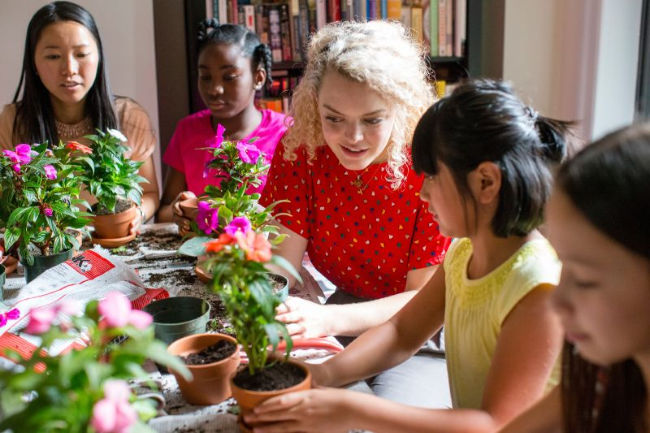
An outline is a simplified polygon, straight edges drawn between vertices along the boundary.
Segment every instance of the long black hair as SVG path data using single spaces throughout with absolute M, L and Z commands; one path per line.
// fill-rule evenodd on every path
M 221 24 L 214 18 L 204 20 L 199 24 L 198 35 L 197 57 L 208 45 L 224 43 L 237 45 L 241 47 L 241 52 L 243 56 L 251 58 L 252 73 L 255 73 L 260 67 L 264 69 L 266 73 L 266 79 L 265 83 L 268 88 L 272 83 L 271 71 L 272 65 L 272 54 L 268 45 L 262 43 L 257 35 L 244 26 L 232 24 Z
M 519 99 L 507 84 L 492 80 L 472 80 L 461 84 L 450 96 L 443 98 L 430 107 L 421 118 L 415 130 L 412 145 L 412 158 L 416 172 L 437 175 L 440 161 L 448 166 L 464 201 L 468 196 L 467 175 L 485 160 L 499 165 L 502 175 L 498 207 L 492 222 L 492 228 L 495 235 L 505 237 L 513 235 L 524 236 L 542 223 L 544 206 L 551 192 L 552 178 L 547 162 L 559 162 L 565 156 L 567 146 L 566 137 L 570 123 L 551 119 L 539 115 Z
M 59 139 L 56 129 L 54 115 L 49 92 L 38 76 L 34 62 L 36 45 L 44 28 L 53 23 L 65 21 L 73 21 L 86 27 L 93 36 L 98 47 L 99 61 L 95 82 L 86 95 L 85 106 L 85 114 L 89 116 L 94 127 L 103 130 L 110 128 L 117 128 L 118 122 L 112 103 L 112 99 L 101 40 L 96 24 L 91 14 L 84 8 L 74 3 L 65 1 L 57 1 L 48 4 L 39 9 L 30 20 L 27 31 L 21 76 L 13 101 L 16 105 L 17 111 L 13 127 L 14 140 L 32 143 L 39 143 L 47 140 L 51 143 L 57 143 Z M 18 100 L 22 89 L 22 98 Z
M 629 250 L 650 260 L 650 196 L 648 192 L 650 183 L 650 124 L 646 123 L 624 128 L 609 134 L 585 148 L 560 168 L 556 178 L 556 187 L 565 193 L 577 209 L 600 231 Z M 565 432 L 607 433 L 611 432 L 630 433 L 646 432 L 645 417 L 648 394 L 643 376 L 637 364 L 631 358 L 607 367 L 600 367 L 584 359 L 567 343 L 563 355 L 562 395 Z

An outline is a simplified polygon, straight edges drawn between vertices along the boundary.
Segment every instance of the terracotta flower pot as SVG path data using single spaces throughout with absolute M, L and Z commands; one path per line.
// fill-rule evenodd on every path
M 270 398 L 287 393 L 311 389 L 312 378 L 308 368 L 301 362 L 291 359 L 286 362 L 296 365 L 305 372 L 305 378 L 299 383 L 288 388 L 270 391 L 254 391 L 245 389 L 238 386 L 233 382 L 234 376 L 231 380 L 232 397 L 238 402 L 240 409 L 239 422 L 241 431 L 245 433 L 251 433 L 252 429 L 243 422 L 242 417 L 251 412 L 257 405 Z
M 234 338 L 223 334 L 209 334 L 205 333 L 190 335 L 175 341 L 167 349 L 170 354 L 181 356 L 186 356 L 192 353 L 200 352 L 201 350 L 214 344 L 220 340 L 229 340 L 237 346 L 235 352 L 227 358 L 217 362 L 201 365 L 186 365 L 194 377 L 189 381 L 185 380 L 182 376 L 172 370 L 183 396 L 188 403 L 196 405 L 204 405 L 217 404 L 231 396 L 230 379 L 234 374 L 240 362 L 239 346 Z
M 198 205 L 199 199 L 195 197 L 194 198 L 190 198 L 180 201 L 179 204 L 180 207 L 183 212 L 184 216 L 193 221 L 195 220 L 198 212 Z
M 92 217 L 95 230 L 92 238 L 109 239 L 124 238 L 129 236 L 129 227 L 132 221 L 136 218 L 137 209 L 134 203 L 130 208 L 120 213 L 105 215 L 96 215 Z

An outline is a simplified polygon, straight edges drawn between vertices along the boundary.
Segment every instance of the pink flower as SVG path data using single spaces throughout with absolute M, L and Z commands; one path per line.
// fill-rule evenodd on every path
M 251 164 L 255 164 L 259 158 L 261 154 L 260 150 L 256 146 L 247 144 L 243 142 L 239 142 L 236 146 L 237 150 L 238 150 L 240 159 L 245 162 Z
M 11 166 L 13 167 L 12 168 L 16 174 L 20 174 L 21 167 L 20 164 L 15 164 Z
M 52 217 L 53 214 L 53 210 L 49 207 L 46 206 L 42 208 L 42 210 L 43 214 L 48 217 Z
M 131 310 L 129 317 L 129 324 L 139 329 L 144 329 L 148 327 L 153 321 L 153 317 L 149 313 L 139 310 Z
M 99 302 L 98 309 L 99 313 L 103 316 L 103 322 L 109 327 L 122 327 L 129 324 L 139 329 L 143 329 L 147 327 L 152 323 L 153 319 L 150 314 L 139 310 L 133 310 L 129 299 L 122 293 L 118 291 L 111 291 Z
M 223 135 L 225 131 L 225 129 L 221 124 L 217 124 L 217 127 L 216 136 L 213 137 L 207 140 L 206 143 L 208 147 L 215 149 L 220 147 L 224 139 Z
M 105 398 L 94 404 L 93 411 L 93 415 L 91 421 L 91 426 L 99 433 L 127 433 L 132 425 L 137 421 L 137 413 L 129 403 L 129 399 L 131 392 L 126 382 L 119 380 L 108 380 L 104 386 Z
M 271 245 L 270 243 L 263 234 L 255 232 L 251 230 L 245 234 L 237 231 L 236 236 L 239 247 L 245 251 L 247 259 L 263 263 L 267 262 L 272 258 Z
M 28 164 L 32 160 L 32 156 L 36 155 L 38 153 L 31 150 L 31 146 L 28 144 L 20 144 L 15 147 L 15 151 L 8 150 L 4 150 L 3 153 L 6 156 L 13 162 L 20 165 Z
M 42 334 L 48 331 L 57 315 L 58 311 L 57 307 L 48 306 L 31 309 L 29 316 L 29 321 L 25 329 L 25 333 L 37 335 Z
M 249 220 L 245 217 L 235 217 L 224 229 L 225 232 L 234 237 L 237 232 L 241 232 L 245 234 L 251 230 L 251 224 Z
M 106 324 L 110 327 L 124 327 L 128 322 L 129 314 L 132 308 L 129 300 L 123 293 L 116 291 L 111 291 L 98 303 L 98 311 L 103 317 Z
M 206 201 L 199 201 L 198 206 L 197 215 L 196 220 L 198 228 L 204 232 L 205 234 L 209 234 L 218 229 L 219 222 L 218 219 L 218 208 L 212 208 L 210 203 Z
M 47 178 L 51 180 L 55 180 L 57 177 L 57 172 L 54 166 L 48 164 L 43 167 Z

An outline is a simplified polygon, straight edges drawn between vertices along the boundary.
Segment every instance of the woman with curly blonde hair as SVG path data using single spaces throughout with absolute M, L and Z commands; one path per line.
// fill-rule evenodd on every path
M 261 202 L 263 206 L 284 199 L 275 209 L 277 222 L 286 238 L 277 251 L 299 269 L 306 251 L 315 268 L 337 287 L 324 306 L 290 296 L 277 317 L 286 323 L 292 336 L 305 338 L 329 335 L 353 337 L 387 320 L 412 298 L 430 277 L 441 262 L 449 242 L 438 230 L 437 225 L 418 195 L 424 179 L 412 170 L 409 148 L 414 129 L 420 116 L 434 100 L 422 51 L 397 22 L 334 22 L 319 30 L 310 41 L 304 76 L 294 92 L 292 108 L 293 124 L 276 150 Z M 419 353 L 408 361 L 369 380 L 368 384 L 376 394 L 404 403 L 437 407 L 450 405 L 443 359 L 431 353 Z M 443 389 L 441 397 L 431 392 L 432 386 Z M 350 338 L 339 338 L 345 344 Z

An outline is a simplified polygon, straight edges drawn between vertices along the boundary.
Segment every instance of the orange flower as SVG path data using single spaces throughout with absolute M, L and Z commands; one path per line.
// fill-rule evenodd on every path
M 226 233 L 222 233 L 219 238 L 209 241 L 204 244 L 206 253 L 216 253 L 222 250 L 224 246 L 228 245 L 233 243 L 234 239 Z
M 79 151 L 84 154 L 92 154 L 92 149 L 89 147 L 78 142 L 74 141 L 71 141 L 66 144 L 66 148 L 67 148 L 73 151 Z
M 246 259 L 264 263 L 269 261 L 272 255 L 271 250 L 271 245 L 263 234 L 254 232 L 253 230 L 249 230 L 246 234 L 239 232 L 236 233 L 237 242 L 242 249 L 246 252 Z

